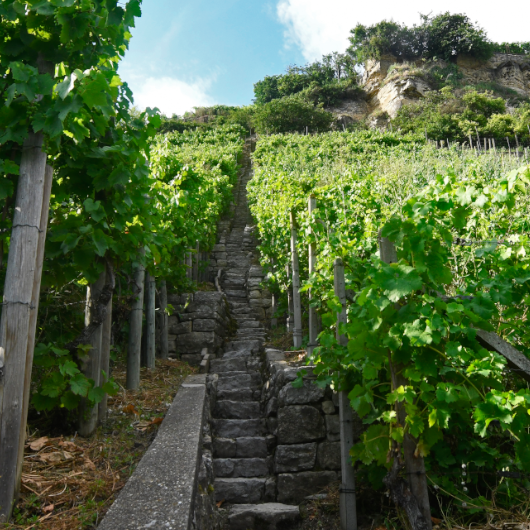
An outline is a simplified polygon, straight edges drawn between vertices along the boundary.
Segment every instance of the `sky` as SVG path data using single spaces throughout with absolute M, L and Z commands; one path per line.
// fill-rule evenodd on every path
M 165 115 L 182 114 L 194 107 L 217 104 L 246 105 L 252 103 L 254 84 L 267 75 L 281 74 L 291 64 L 306 64 L 334 51 L 344 52 L 348 45 L 349 31 L 359 23 L 370 25 L 386 18 L 410 25 L 420 22 L 419 14 L 437 14 L 441 11 L 466 14 L 485 29 L 491 39 L 498 42 L 530 41 L 530 0 L 512 0 L 506 10 L 499 3 L 474 0 L 446 0 L 442 2 L 430 0 L 407 0 L 403 3 L 392 0 L 363 1 L 357 0 L 143 0 L 142 17 L 137 20 L 130 46 L 120 66 L 120 75 L 132 88 L 137 108 L 158 107 Z

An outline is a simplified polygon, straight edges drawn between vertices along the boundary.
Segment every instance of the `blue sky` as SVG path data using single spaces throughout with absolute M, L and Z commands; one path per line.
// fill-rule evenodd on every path
M 364 1 L 353 0 L 143 0 L 142 17 L 137 21 L 130 47 L 120 67 L 121 77 L 130 84 L 138 107 L 157 106 L 166 114 L 181 114 L 195 106 L 217 104 L 245 105 L 251 103 L 254 83 L 265 76 L 282 73 L 289 64 L 300 64 L 320 58 L 325 53 L 346 50 L 348 31 L 358 23 L 372 24 L 384 18 L 411 24 L 420 22 L 418 13 L 438 13 L 440 9 L 465 13 L 484 27 L 492 39 L 499 41 L 530 40 L 528 21 L 530 17 L 530 2 L 523 0 L 511 1 L 509 10 L 503 10 L 497 3 L 474 0 L 446 0 L 443 4 L 429 0 L 408 0 L 402 3 L 391 0 Z

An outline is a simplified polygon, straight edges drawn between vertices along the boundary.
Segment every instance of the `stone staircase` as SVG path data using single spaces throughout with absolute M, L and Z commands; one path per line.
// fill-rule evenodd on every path
M 229 506 L 228 529 L 233 530 L 289 528 L 290 522 L 299 518 L 299 510 L 297 506 L 286 505 L 276 502 L 276 478 L 273 472 L 273 450 L 276 444 L 275 436 L 268 433 L 264 408 L 261 402 L 263 382 L 263 343 L 267 333 L 264 324 L 267 304 L 260 287 L 263 275 L 258 263 L 257 241 L 253 234 L 253 221 L 247 204 L 246 187 L 252 176 L 249 153 L 251 145 L 247 142 L 245 154 L 245 163 L 235 195 L 234 219 L 222 223 L 219 230 L 222 235 L 214 251 L 217 261 L 213 271 L 226 295 L 232 317 L 237 323 L 237 333 L 225 344 L 224 353 L 220 358 L 211 361 L 209 374 L 216 374 L 216 397 L 212 417 L 214 484 L 216 502 L 223 501 L 223 507 Z

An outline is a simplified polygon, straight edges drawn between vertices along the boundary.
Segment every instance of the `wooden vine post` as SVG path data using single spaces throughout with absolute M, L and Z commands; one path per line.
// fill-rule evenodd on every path
M 45 193 L 46 154 L 42 151 L 43 134 L 30 133 L 23 146 L 6 273 L 2 312 L 0 325 L 0 522 L 8 522 L 18 490 L 26 426 L 26 414 L 33 355 L 33 345 L 35 333 L 36 317 L 38 294 L 42 269 L 42 258 L 39 264 L 39 242 L 43 236 L 42 225 L 42 210 L 48 210 L 49 197 Z
M 159 294 L 160 328 L 160 335 L 159 354 L 162 359 L 167 359 L 169 356 L 168 333 L 169 316 L 167 313 L 168 300 L 167 302 L 167 285 L 165 279 L 160 282 Z
M 404 436 L 403 446 L 406 478 L 413 499 L 406 498 L 407 504 L 402 506 L 406 511 L 413 530 L 431 529 L 432 527 L 430 507 L 424 461 L 423 457 L 415 455 L 417 442 L 407 430 Z M 386 238 L 380 236 L 379 240 L 380 259 L 384 262 L 389 264 L 397 262 L 397 254 L 394 244 Z M 390 360 L 390 368 L 393 388 L 397 389 L 401 386 L 408 387 L 408 380 L 402 375 L 404 367 Z M 403 403 L 398 403 L 397 408 L 398 423 L 404 427 L 406 423 L 406 413 Z M 414 506 L 413 498 L 418 506 Z
M 349 452 L 355 442 L 353 428 L 353 410 L 350 405 L 347 392 L 339 391 L 340 448 L 341 454 L 341 468 L 342 482 L 340 492 L 340 513 L 342 530 L 357 530 L 357 525 L 355 481 L 354 469 Z M 343 346 L 347 346 L 347 337 L 339 332 L 339 325 L 347 323 L 346 304 L 346 296 L 344 266 L 342 259 L 338 258 L 334 261 L 334 291 L 342 306 L 341 312 L 337 314 L 337 329 L 336 334 L 338 342 Z
M 146 285 L 146 294 L 145 292 L 146 300 L 146 367 L 149 369 L 155 369 L 155 353 L 156 307 L 155 301 L 156 289 L 156 281 L 154 277 L 147 272 L 145 281 Z
M 27 421 L 30 398 L 30 392 L 32 367 L 34 352 L 37 319 L 40 297 L 40 289 L 42 274 L 44 256 L 46 235 L 49 213 L 49 206 L 53 177 L 53 168 L 47 164 L 45 170 L 45 174 L 43 198 L 43 203 L 41 214 L 40 228 L 33 288 L 32 298 L 35 309 L 31 312 L 29 329 L 28 346 L 26 357 L 26 365 L 24 385 L 24 399 L 22 409 L 22 414 L 19 441 L 19 445 L 16 476 L 16 486 L 14 498 L 18 498 L 20 489 Z
M 110 356 L 112 333 L 112 296 L 108 302 L 106 315 L 102 327 L 101 347 L 100 376 L 101 385 L 105 384 L 109 379 L 110 373 Z M 98 405 L 98 421 L 101 422 L 107 418 L 108 406 L 108 396 L 106 392 L 102 400 Z
M 91 348 L 85 354 L 85 358 L 81 370 L 86 377 L 94 381 L 94 387 L 100 386 L 101 363 L 102 337 L 103 325 L 99 325 L 92 333 L 89 338 L 87 343 Z M 90 405 L 87 399 L 82 398 L 79 409 L 79 422 L 78 431 L 80 435 L 86 437 L 91 435 L 95 431 L 98 420 L 98 405 Z M 106 282 L 106 271 L 104 268 L 95 283 L 88 286 L 85 310 L 85 327 L 89 326 L 93 320 L 97 302 Z
M 307 353 L 310 355 L 318 344 L 317 340 L 318 330 L 318 323 L 316 309 L 311 306 L 312 295 L 310 289 L 309 292 L 309 343 L 307 347 Z M 316 251 L 315 244 L 311 243 L 309 246 L 309 276 L 315 271 L 316 265 Z M 311 223 L 313 212 L 316 208 L 316 199 L 313 195 L 309 197 L 308 206 L 308 210 L 310 222 Z
M 136 297 L 132 305 L 130 317 L 130 325 L 128 345 L 127 362 L 126 387 L 129 390 L 135 390 L 139 389 L 140 379 L 141 348 L 142 328 L 142 319 L 144 299 L 144 291 L 145 269 L 141 262 L 137 262 L 134 277 L 135 288 L 137 289 Z M 145 249 L 141 249 L 139 253 L 142 260 L 145 253 Z
M 300 348 L 302 344 L 302 321 L 300 288 L 299 265 L 297 246 L 297 229 L 295 216 L 293 210 L 290 213 L 291 237 L 291 250 L 292 272 L 292 286 L 293 308 L 294 317 L 293 342 L 295 348 Z
M 294 309 L 293 304 L 292 287 L 287 286 L 287 293 L 288 303 L 286 323 L 286 328 L 288 332 L 292 332 L 294 327 L 294 321 L 293 317 Z M 290 276 L 290 268 L 288 263 L 286 266 L 286 273 L 288 279 Z

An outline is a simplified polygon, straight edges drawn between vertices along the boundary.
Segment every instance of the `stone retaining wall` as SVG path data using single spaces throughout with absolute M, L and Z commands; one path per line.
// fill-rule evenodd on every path
M 189 376 L 181 386 L 153 442 L 99 526 L 98 530 L 138 530 L 142 529 L 189 530 L 218 530 L 219 520 L 214 497 L 210 426 L 210 406 L 206 386 L 206 374 Z
M 310 366 L 304 366 L 299 362 L 289 362 L 284 352 L 278 350 L 266 349 L 266 367 L 268 378 L 262 392 L 262 400 L 266 408 L 266 415 L 269 432 L 276 436 L 276 445 L 273 462 L 273 470 L 277 477 L 277 501 L 288 504 L 297 504 L 340 478 L 340 432 L 338 402 L 338 395 L 329 388 L 323 389 L 317 386 Z M 306 371 L 302 388 L 293 388 L 292 383 L 297 377 L 297 373 L 302 369 Z M 362 424 L 359 419 L 353 427 L 357 437 L 361 433 Z
M 219 292 L 196 292 L 196 293 L 168 296 L 168 303 L 173 306 L 174 312 L 169 318 L 169 353 L 177 356 L 191 365 L 196 367 L 201 363 L 202 357 L 201 353 L 204 348 L 208 349 L 208 353 L 214 357 L 223 345 L 224 340 L 234 328 L 234 324 L 230 317 L 228 306 L 225 295 Z

